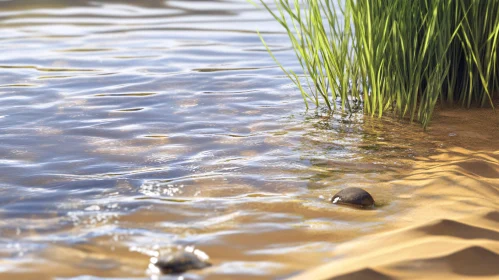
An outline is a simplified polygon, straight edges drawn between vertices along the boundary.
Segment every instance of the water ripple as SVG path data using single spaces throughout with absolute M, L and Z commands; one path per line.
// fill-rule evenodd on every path
M 389 172 L 401 166 L 400 159 L 415 153 L 425 154 L 433 146 L 431 139 L 419 146 L 412 140 L 424 137 L 395 123 L 372 121 L 361 114 L 332 116 L 320 110 L 305 111 L 300 95 L 270 58 L 254 30 L 260 30 L 280 61 L 299 72 L 299 66 L 282 29 L 265 11 L 256 9 L 245 0 L 176 1 L 49 0 L 45 1 L 0 1 L 0 145 L 0 232 L 0 273 L 0 279 L 34 278 L 87 279 L 85 275 L 97 275 L 93 279 L 143 278 L 149 257 L 129 249 L 196 244 L 215 260 L 214 269 L 187 274 L 192 278 L 209 279 L 248 277 L 276 278 L 321 262 L 328 254 L 319 247 L 331 249 L 338 242 L 377 230 L 398 208 L 387 208 L 377 215 L 333 208 L 323 198 L 352 183 L 378 186 L 390 179 Z M 302 254 L 309 261 L 304 263 L 293 258 Z

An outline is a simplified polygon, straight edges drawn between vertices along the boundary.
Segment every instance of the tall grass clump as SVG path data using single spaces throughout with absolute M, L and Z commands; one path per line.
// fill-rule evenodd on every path
M 430 122 L 434 108 L 439 101 L 443 105 L 458 104 L 468 108 L 473 105 L 493 107 L 492 99 L 499 86 L 498 56 L 499 46 L 499 0 L 279 0 L 274 0 L 272 7 L 266 0 L 259 0 L 286 31 L 303 71 L 299 74 L 282 66 L 262 37 L 262 41 L 270 54 L 301 92 L 306 104 L 312 103 L 317 106 L 324 104 L 331 110 L 336 110 L 338 100 L 342 110 L 352 110 L 359 99 L 366 114 L 381 116 L 387 112 L 391 112 L 400 117 L 420 122 L 425 129 Z

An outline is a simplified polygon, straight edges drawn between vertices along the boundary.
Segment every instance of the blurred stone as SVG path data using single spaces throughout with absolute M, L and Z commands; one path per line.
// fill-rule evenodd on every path
M 184 250 L 180 250 L 175 252 L 160 255 L 158 258 L 151 258 L 151 264 L 158 268 L 162 274 L 171 274 L 182 273 L 186 271 L 196 269 L 201 269 L 212 265 L 208 262 L 209 257 L 203 252 L 199 250 L 192 247 L 188 247 Z

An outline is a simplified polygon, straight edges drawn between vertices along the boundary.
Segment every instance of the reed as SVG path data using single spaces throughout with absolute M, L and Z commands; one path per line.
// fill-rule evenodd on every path
M 418 121 L 426 128 L 430 122 L 435 106 L 439 102 L 443 105 L 459 104 L 463 107 L 493 105 L 492 99 L 499 86 L 499 74 L 497 62 L 499 35 L 499 0 L 275 0 L 272 7 L 263 0 L 259 1 L 285 29 L 304 74 L 287 69 L 278 61 L 261 35 L 262 42 L 271 56 L 299 89 L 308 109 L 309 103 L 319 106 L 324 103 L 333 112 L 339 104 L 341 111 L 352 111 L 360 100 L 365 114 L 380 116 L 390 112 L 402 118 Z

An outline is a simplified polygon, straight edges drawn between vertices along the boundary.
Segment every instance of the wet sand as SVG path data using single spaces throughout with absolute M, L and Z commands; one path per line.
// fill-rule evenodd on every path
M 405 191 L 393 199 L 407 205 L 393 225 L 399 229 L 359 238 L 342 244 L 334 249 L 333 258 L 326 264 L 306 271 L 291 278 L 295 280 L 304 279 L 489 279 L 499 279 L 499 149 L 498 116 L 490 110 L 454 110 L 442 110 L 435 119 L 428 133 L 444 140 L 441 148 L 436 155 L 416 158 L 413 169 L 407 177 L 388 183 L 394 188 Z

